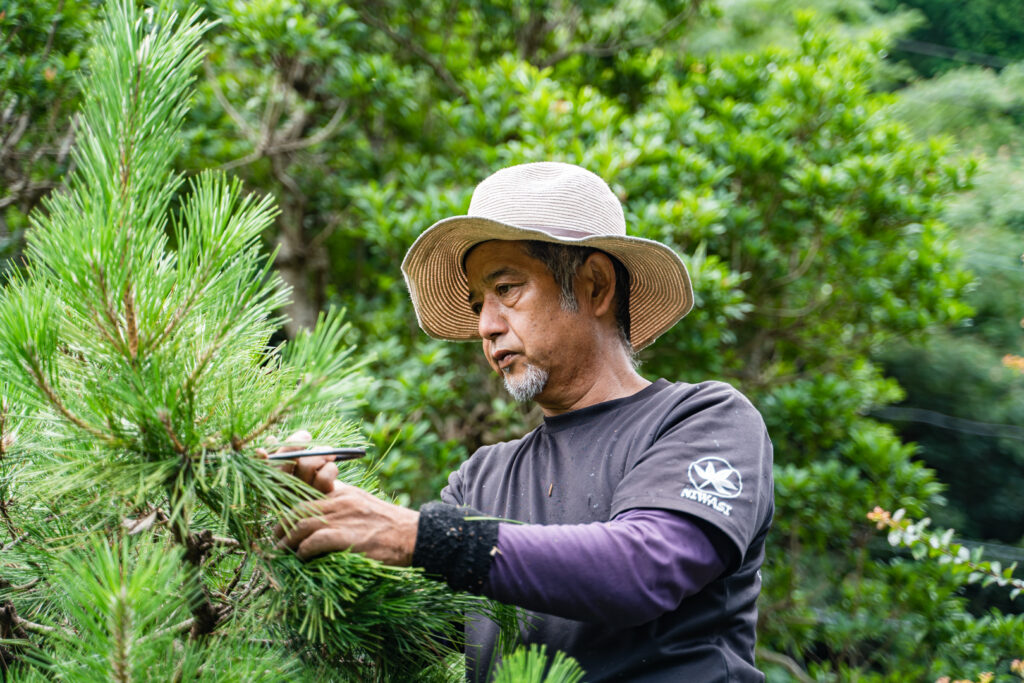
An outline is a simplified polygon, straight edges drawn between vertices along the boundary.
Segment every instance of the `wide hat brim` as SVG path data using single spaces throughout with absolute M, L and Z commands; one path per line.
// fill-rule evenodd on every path
M 689 312 L 693 305 L 692 286 L 685 265 L 673 250 L 658 242 L 628 235 L 590 234 L 579 238 L 552 235 L 542 229 L 518 226 L 479 216 L 457 216 L 440 220 L 423 232 L 408 251 L 401 266 L 421 328 L 431 337 L 452 341 L 479 340 L 478 322 L 468 303 L 469 289 L 463 266 L 464 255 L 475 245 L 492 240 L 531 240 L 589 247 L 601 250 L 618 258 L 630 274 L 630 342 L 637 351 L 647 346 Z

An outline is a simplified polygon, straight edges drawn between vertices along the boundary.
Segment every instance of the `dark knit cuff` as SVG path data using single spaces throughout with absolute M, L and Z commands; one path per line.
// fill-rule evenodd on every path
M 412 561 L 413 566 L 422 567 L 427 575 L 442 578 L 453 590 L 480 593 L 488 575 L 496 549 L 499 522 L 495 520 L 466 520 L 467 517 L 484 517 L 482 513 L 467 507 L 460 507 L 434 502 L 421 507 L 416 541 Z

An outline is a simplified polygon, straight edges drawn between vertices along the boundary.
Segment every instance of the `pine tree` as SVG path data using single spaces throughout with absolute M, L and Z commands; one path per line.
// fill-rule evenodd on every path
M 140 13 L 132 0 L 109 0 L 90 55 L 74 174 L 33 218 L 24 270 L 8 283 L 0 299 L 0 669 L 7 680 L 298 680 L 419 681 L 460 679 L 458 615 L 469 609 L 495 614 L 510 625 L 510 614 L 477 597 L 454 593 L 415 570 L 387 567 L 357 554 L 336 553 L 305 563 L 272 547 L 268 529 L 284 512 L 315 493 L 254 455 L 257 448 L 306 426 L 317 443 L 357 444 L 359 427 L 345 416 L 362 376 L 359 361 L 345 345 L 346 328 L 339 313 L 323 314 L 315 328 L 282 345 L 271 345 L 288 292 L 261 251 L 260 235 L 276 214 L 272 201 L 243 195 L 239 184 L 211 171 L 187 181 L 171 169 L 206 26 L 195 10 L 178 16 L 167 2 Z M 361 464 L 346 464 L 339 477 L 372 490 L 372 474 Z

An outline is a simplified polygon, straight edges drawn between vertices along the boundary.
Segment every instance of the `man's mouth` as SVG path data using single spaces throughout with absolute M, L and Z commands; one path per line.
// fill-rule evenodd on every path
M 516 352 L 505 350 L 501 350 L 492 354 L 492 357 L 498 369 L 506 373 L 509 372 L 510 366 L 518 355 Z

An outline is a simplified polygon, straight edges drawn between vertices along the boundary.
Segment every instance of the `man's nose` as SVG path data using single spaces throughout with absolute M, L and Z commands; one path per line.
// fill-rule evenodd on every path
M 481 338 L 493 340 L 502 334 L 507 330 L 507 325 L 497 306 L 489 304 L 485 301 L 482 306 L 478 321 L 478 331 Z

